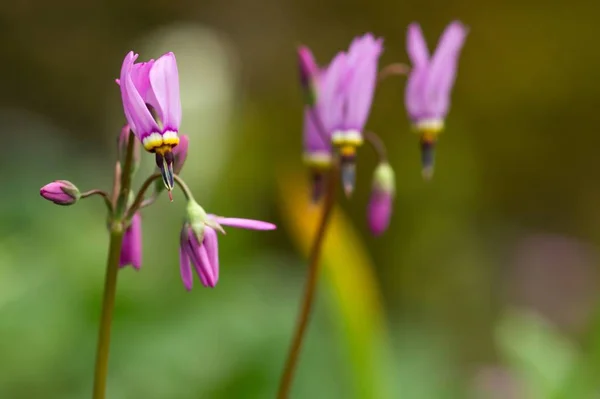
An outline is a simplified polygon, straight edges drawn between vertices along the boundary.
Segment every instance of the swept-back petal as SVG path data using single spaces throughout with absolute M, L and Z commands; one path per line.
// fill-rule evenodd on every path
M 428 82 L 428 65 L 416 67 L 412 68 L 407 81 L 405 89 L 405 104 L 408 116 L 414 123 L 421 118 L 430 117 L 428 114 L 429 106 L 427 102 L 426 94 L 425 90 Z
M 203 246 L 206 250 L 208 261 L 212 270 L 213 275 L 215 278 L 215 285 L 219 278 L 219 268 L 218 245 L 218 241 L 217 232 L 213 229 L 207 226 L 205 229 L 205 233 L 204 237 Z
M 163 131 L 168 130 L 178 131 L 180 126 L 182 113 L 181 109 L 179 79 L 175 55 L 171 52 L 162 56 L 155 61 L 149 73 L 150 84 L 158 105 L 157 110 L 160 116 L 163 126 Z
M 180 272 L 181 278 L 186 290 L 190 291 L 193 286 L 193 278 L 190 260 L 185 249 L 185 243 L 181 243 L 179 250 Z
M 304 151 L 308 153 L 321 152 L 331 152 L 331 146 L 330 142 L 325 142 L 322 136 L 328 134 L 325 132 L 320 132 L 314 117 L 313 112 L 319 112 L 315 109 L 307 106 L 305 106 L 304 113 L 303 138 Z
M 352 53 L 348 56 L 356 61 L 352 64 L 353 72 L 346 94 L 345 125 L 345 129 L 355 129 L 359 131 L 363 130 L 371 108 L 376 84 L 378 69 L 378 61 L 383 49 L 383 43 L 382 39 L 375 39 L 373 35 L 367 34 L 355 45 L 351 49 Z
M 131 77 L 131 72 L 133 68 L 133 62 L 137 59 L 138 55 L 131 52 L 126 56 L 122 66 L 120 78 L 120 85 L 125 116 L 131 128 L 138 138 L 142 139 L 147 134 L 158 131 L 158 126 L 147 107 L 144 100 L 138 91 Z
M 462 23 L 455 21 L 450 24 L 445 30 L 440 39 L 436 50 L 431 60 L 429 71 L 429 76 L 426 89 L 427 93 L 428 101 L 433 112 L 444 117 L 448 111 L 450 98 L 450 92 L 455 81 L 458 59 L 468 33 L 468 30 Z
M 411 23 L 408 28 L 407 33 L 407 52 L 413 66 L 420 67 L 427 65 L 429 61 L 429 52 L 420 25 L 417 23 Z
M 343 122 L 344 96 L 347 84 L 347 79 L 349 71 L 347 67 L 347 55 L 340 51 L 332 61 L 327 69 L 321 75 L 319 95 L 318 94 L 317 105 L 322 122 L 328 134 L 331 134 L 335 129 L 341 129 Z
M 238 218 L 231 218 L 221 217 L 213 215 L 207 215 L 218 223 L 225 226 L 255 230 L 273 230 L 277 228 L 274 224 L 262 221 L 248 219 Z

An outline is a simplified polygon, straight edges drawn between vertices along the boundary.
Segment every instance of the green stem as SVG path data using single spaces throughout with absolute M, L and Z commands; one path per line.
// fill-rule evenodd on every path
M 174 175 L 174 179 L 175 181 L 179 186 L 183 192 L 185 197 L 189 201 L 194 199 L 193 195 L 191 191 L 184 181 L 178 175 Z
M 109 211 L 112 215 L 113 209 L 113 208 L 109 194 L 102 190 L 97 189 L 93 189 L 88 191 L 81 194 L 81 199 L 86 198 L 91 196 L 96 195 L 102 196 Z
M 155 173 L 146 179 L 146 180 L 142 185 L 135 198 L 134 201 L 127 212 L 125 219 L 129 221 L 141 206 L 144 201 L 144 197 L 147 190 L 150 186 L 156 179 L 161 178 L 161 173 Z
M 339 164 L 335 162 L 330 173 L 323 207 L 323 211 L 316 235 L 314 239 L 309 258 L 309 263 L 305 288 L 295 330 L 282 376 L 277 397 L 279 399 L 288 399 L 295 370 L 297 365 L 303 342 L 307 329 L 314 302 L 320 267 L 320 257 L 327 229 L 335 201 L 337 183 L 339 176 Z
M 131 171 L 133 160 L 134 143 L 135 137 L 131 131 L 128 143 L 125 163 L 120 174 L 120 188 L 116 208 L 110 219 L 110 239 L 103 297 L 96 356 L 93 392 L 93 399 L 105 399 L 110 342 L 111 323 L 115 300 L 117 278 L 124 231 L 123 219 L 128 201 L 131 183 Z
M 122 242 L 124 232 L 122 226 L 119 228 L 111 228 L 109 250 L 106 271 L 102 309 L 98 339 L 94 378 L 93 399 L 104 399 L 106 391 L 106 382 L 108 370 L 108 365 L 110 342 L 111 323 L 115 300 L 117 279 Z
M 367 131 L 363 134 L 366 139 L 371 145 L 377 154 L 380 162 L 387 162 L 387 153 L 385 145 L 379 136 L 373 132 Z

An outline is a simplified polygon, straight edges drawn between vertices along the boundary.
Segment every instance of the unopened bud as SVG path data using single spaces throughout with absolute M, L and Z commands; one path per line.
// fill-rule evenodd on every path
M 188 147 L 189 143 L 189 139 L 187 135 L 182 135 L 179 139 L 179 144 L 173 148 L 172 153 L 173 151 L 174 158 L 173 169 L 174 173 L 178 175 L 181 171 L 187 157 Z
M 392 213 L 393 201 L 395 194 L 395 174 L 389 163 L 381 163 L 374 172 L 371 198 L 368 207 L 368 222 L 371 232 L 375 235 L 380 235 L 388 229 Z
M 298 56 L 300 77 L 300 81 L 305 99 L 305 103 L 310 106 L 313 106 L 316 102 L 315 82 L 318 72 L 318 67 L 309 48 L 301 45 L 298 49 Z
M 77 202 L 81 196 L 81 195 L 77 187 L 71 182 L 64 180 L 58 180 L 44 186 L 39 190 L 42 197 L 58 205 L 71 205 Z

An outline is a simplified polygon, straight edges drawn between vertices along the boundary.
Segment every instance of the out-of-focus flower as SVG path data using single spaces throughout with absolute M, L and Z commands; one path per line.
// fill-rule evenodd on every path
M 173 53 L 168 53 L 155 60 L 134 64 L 139 55 L 130 52 L 126 56 L 122 66 L 120 78 L 117 82 L 120 86 L 125 116 L 131 129 L 140 140 L 146 150 L 156 154 L 156 162 L 161 171 L 165 187 L 170 191 L 174 187 L 173 168 L 174 158 L 172 148 L 178 145 L 180 140 L 178 136 L 182 115 L 179 90 L 179 80 L 176 60 Z
M 380 235 L 388 229 L 392 212 L 393 201 L 395 194 L 395 174 L 391 166 L 386 162 L 382 162 L 374 172 L 374 176 L 371 197 L 368 207 L 368 222 L 371 232 L 375 235 Z
M 203 285 L 211 288 L 217 285 L 219 277 L 219 264 L 217 230 L 223 232 L 221 225 L 254 230 L 275 230 L 276 226 L 268 222 L 246 219 L 218 217 L 214 215 L 206 214 L 202 207 L 191 199 L 188 203 L 188 218 L 184 224 L 180 236 L 180 270 L 182 280 L 186 289 L 191 291 L 193 284 L 192 265 L 193 265 Z
M 435 161 L 434 152 L 438 135 L 443 130 L 445 118 L 448 112 L 450 104 L 450 93 L 455 81 L 458 58 L 469 30 L 461 22 L 455 21 L 449 24 L 442 35 L 434 54 L 430 57 L 428 49 L 419 24 L 415 23 L 409 25 L 407 36 L 407 52 L 412 64 L 405 91 L 405 104 L 408 115 L 421 138 L 422 164 L 424 177 L 429 179 L 432 175 Z
M 126 158 L 128 145 L 131 131 L 129 125 L 126 124 L 122 129 L 118 139 L 118 151 L 119 161 L 124 165 Z M 141 143 L 139 140 L 135 140 L 133 144 L 134 146 L 133 151 L 131 175 L 135 174 L 140 165 L 141 149 Z
M 377 39 L 370 33 L 353 40 L 348 51 L 338 53 L 326 69 L 318 70 L 309 50 L 303 47 L 299 50 L 301 70 L 301 82 L 304 88 L 312 93 L 315 98 L 314 106 L 305 106 L 304 129 L 305 162 L 316 164 L 320 168 L 331 163 L 331 143 L 339 149 L 342 165 L 342 179 L 345 190 L 349 195 L 353 190 L 355 178 L 355 166 L 356 148 L 363 143 L 362 133 L 369 114 L 373 98 L 377 75 L 378 60 L 383 48 L 381 39 Z
M 139 212 L 136 212 L 133 217 L 130 225 L 125 232 L 123 239 L 119 265 L 121 267 L 129 265 L 133 266 L 135 269 L 139 270 L 141 266 L 142 254 L 142 239 L 141 216 Z
M 74 204 L 80 199 L 81 195 L 77 187 L 71 182 L 64 180 L 57 180 L 46 185 L 41 188 L 40 191 L 41 196 L 47 200 L 51 201 L 56 204 L 65 206 Z

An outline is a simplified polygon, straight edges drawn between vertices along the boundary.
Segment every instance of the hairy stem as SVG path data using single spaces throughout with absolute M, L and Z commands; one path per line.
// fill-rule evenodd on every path
M 120 174 L 120 185 L 115 181 L 114 187 L 119 189 L 115 212 L 111 215 L 110 226 L 110 238 L 103 297 L 96 356 L 96 360 L 94 376 L 93 399 L 105 399 L 110 342 L 111 323 L 115 300 L 117 279 L 124 229 L 123 219 L 128 201 L 131 183 L 131 170 L 133 162 L 134 135 L 130 132 L 125 163 L 121 172 L 119 173 L 120 165 L 118 161 L 115 170 L 115 178 Z
M 279 399 L 288 399 L 294 375 L 312 311 L 318 279 L 320 267 L 320 257 L 328 225 L 332 212 L 335 201 L 337 183 L 339 176 L 339 166 L 336 161 L 331 169 L 324 201 L 322 215 L 314 241 L 310 252 L 306 283 L 295 330 L 282 376 L 277 397 Z

